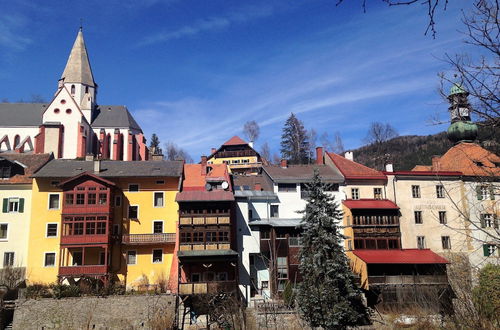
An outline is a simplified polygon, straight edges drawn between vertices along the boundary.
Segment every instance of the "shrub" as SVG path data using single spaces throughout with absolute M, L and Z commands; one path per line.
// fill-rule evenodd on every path
M 479 283 L 473 290 L 472 297 L 473 295 L 473 302 L 479 315 L 483 318 L 491 322 L 496 325 L 500 325 L 500 266 L 496 265 L 488 264 L 479 271 Z

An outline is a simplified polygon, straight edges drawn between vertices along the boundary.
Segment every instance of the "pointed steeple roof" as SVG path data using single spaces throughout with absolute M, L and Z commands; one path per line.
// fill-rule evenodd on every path
M 89 61 L 88 56 L 83 37 L 82 29 L 80 28 L 67 62 L 66 66 L 63 73 L 61 77 L 65 83 L 80 83 L 91 86 L 95 87 L 95 83 Z

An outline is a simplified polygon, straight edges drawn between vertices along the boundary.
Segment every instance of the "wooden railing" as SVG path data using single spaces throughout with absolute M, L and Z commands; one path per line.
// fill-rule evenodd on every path
M 176 240 L 176 233 L 153 233 L 149 234 L 124 234 L 122 237 L 122 244 L 128 244 L 132 245 L 137 244 L 137 245 L 144 244 L 159 244 L 170 243 L 175 244 Z
M 256 152 L 252 150 L 242 150 L 238 151 L 220 151 L 216 153 L 216 158 L 221 158 L 240 157 L 248 157 L 257 156 Z
M 104 235 L 62 235 L 61 238 L 61 244 L 94 244 L 99 243 L 108 244 L 110 241 L 110 235 L 106 234 L 102 234 Z
M 181 251 L 200 250 L 226 250 L 230 249 L 230 243 L 228 242 L 219 243 L 221 242 L 217 243 L 198 243 L 200 244 L 192 243 L 181 243 L 179 248 Z
M 353 222 L 352 226 L 390 226 L 399 225 L 399 216 L 383 216 L 377 215 L 365 216 L 361 216 L 355 215 L 353 218 Z
M 229 215 L 219 216 L 215 215 L 211 215 L 189 216 L 182 215 L 180 218 L 180 225 L 197 225 L 220 224 L 230 224 L 230 219 Z
M 82 265 L 78 266 L 63 266 L 59 267 L 59 275 L 61 276 L 88 275 L 104 275 L 108 273 L 108 266 L 104 265 Z
M 447 275 L 395 275 L 391 276 L 369 276 L 368 281 L 370 285 L 381 284 L 393 285 L 410 284 L 447 284 L 448 280 Z
M 236 291 L 237 286 L 235 281 L 219 281 L 215 282 L 197 282 L 183 283 L 179 283 L 179 294 L 189 295 L 196 294 L 216 294 L 221 292 L 225 292 L 230 293 Z

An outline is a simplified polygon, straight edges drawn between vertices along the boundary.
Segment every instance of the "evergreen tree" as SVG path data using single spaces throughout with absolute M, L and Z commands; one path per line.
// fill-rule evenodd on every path
M 292 113 L 285 123 L 282 133 L 281 148 L 281 153 L 283 158 L 288 160 L 291 164 L 304 164 L 308 163 L 309 155 L 309 144 L 307 131 L 306 131 L 302 122 Z
M 150 145 L 149 148 L 152 154 L 161 154 L 162 150 L 158 147 L 160 146 L 160 141 L 158 137 L 154 132 L 151 137 Z
M 308 198 L 302 222 L 303 229 L 302 244 L 299 269 L 303 279 L 298 286 L 297 295 L 297 301 L 300 313 L 311 327 L 321 327 L 325 329 L 342 329 L 366 322 L 368 318 L 366 307 L 362 303 L 360 290 L 355 286 L 353 274 L 350 269 L 348 260 L 341 245 L 341 240 L 345 237 L 340 233 L 339 223 L 342 219 L 343 214 L 334 198 L 325 192 L 325 186 L 322 182 L 317 171 L 315 171 L 313 181 L 308 187 Z

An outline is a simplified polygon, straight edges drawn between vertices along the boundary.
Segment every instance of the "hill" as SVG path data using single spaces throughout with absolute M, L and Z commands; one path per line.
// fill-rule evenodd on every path
M 395 170 L 410 170 L 416 165 L 431 165 L 432 156 L 439 155 L 443 155 L 453 144 L 446 138 L 446 132 L 442 132 L 433 135 L 421 136 L 414 135 L 400 136 L 378 144 L 372 144 L 352 150 L 354 154 L 354 160 L 369 167 L 381 170 L 383 170 L 386 162 L 393 162 Z M 479 127 L 478 142 L 485 148 L 498 154 L 500 145 L 500 128 L 495 129 Z

